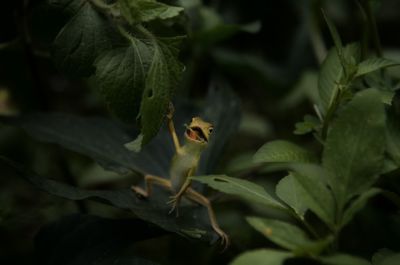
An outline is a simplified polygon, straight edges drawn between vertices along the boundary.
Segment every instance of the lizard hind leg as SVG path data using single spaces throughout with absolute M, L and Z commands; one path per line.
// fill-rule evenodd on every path
M 145 198 L 151 196 L 152 190 L 152 185 L 154 184 L 165 187 L 166 188 L 170 190 L 172 189 L 170 181 L 166 179 L 157 176 L 151 175 L 147 175 L 144 177 L 145 183 L 145 189 L 142 188 L 138 186 L 131 186 L 131 189 L 137 194 Z
M 212 227 L 215 232 L 219 235 L 221 239 L 221 243 L 223 246 L 223 250 L 224 250 L 229 246 L 230 242 L 229 237 L 219 226 L 213 209 L 210 200 L 203 195 L 199 193 L 191 188 L 188 188 L 185 195 L 191 200 L 200 204 L 206 207 L 207 208 L 210 221 Z

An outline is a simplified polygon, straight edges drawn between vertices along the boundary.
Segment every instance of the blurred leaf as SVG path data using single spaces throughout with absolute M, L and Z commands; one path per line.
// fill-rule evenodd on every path
M 301 194 L 297 199 L 302 201 L 295 203 L 304 207 L 304 204 L 331 228 L 334 228 L 335 218 L 335 203 L 332 195 L 326 184 L 326 178 L 328 177 L 329 173 L 319 166 L 310 164 L 299 164 L 292 166 L 295 173 L 292 180 L 295 187 L 296 185 L 296 193 Z M 288 198 L 290 195 L 285 194 L 284 197 Z M 292 197 L 290 201 L 293 201 Z
M 321 257 L 320 259 L 323 264 L 328 265 L 371 265 L 371 263 L 366 260 L 363 259 L 358 257 L 352 256 L 345 254 L 336 254 L 334 255 L 325 257 Z
M 271 249 L 260 249 L 258 250 L 248 251 L 243 253 L 234 259 L 229 265 L 250 265 L 248 264 L 257 265 L 282 265 L 286 259 L 293 257 L 292 253 L 284 251 L 280 251 Z
M 263 187 L 249 181 L 237 178 L 234 178 L 223 175 L 209 175 L 207 176 L 201 176 L 191 177 L 191 179 L 202 183 L 206 184 L 211 187 L 225 193 L 238 196 L 247 201 L 260 203 L 270 207 L 281 209 L 286 209 L 283 205 L 269 195 Z
M 348 103 L 333 122 L 326 141 L 323 154 L 323 166 L 334 174 L 330 176 L 329 182 L 338 204 L 340 210 L 350 198 L 365 191 L 374 183 L 382 169 L 384 157 L 385 143 L 385 115 L 383 105 L 380 99 L 379 92 L 373 89 L 368 89 L 356 94 L 352 101 Z
M 351 203 L 348 207 L 344 212 L 341 226 L 344 226 L 352 220 L 355 214 L 364 208 L 369 199 L 375 196 L 380 193 L 381 193 L 381 190 L 377 188 L 371 188 L 365 192 L 360 195 L 354 200 Z
M 215 242 L 218 236 L 213 231 L 210 225 L 207 211 L 205 207 L 183 206 L 180 207 L 180 216 L 169 215 L 170 207 L 167 203 L 171 194 L 160 187 L 148 199 L 139 199 L 130 188 L 114 190 L 86 190 L 75 187 L 40 176 L 5 158 L 0 157 L 1 163 L 13 168 L 20 176 L 26 179 L 39 189 L 53 195 L 72 200 L 81 200 L 88 199 L 112 205 L 118 208 L 132 211 L 138 218 L 153 223 L 166 230 L 172 232 L 185 236 L 190 236 L 184 231 L 199 231 L 194 238 L 208 242 Z
M 183 11 L 182 7 L 171 6 L 154 0 L 118 0 L 119 9 L 124 18 L 131 24 L 136 24 L 144 22 L 148 22 L 157 19 L 163 20 L 173 18 L 179 15 Z
M 266 143 L 262 146 L 255 154 L 253 158 L 255 163 L 287 162 L 290 163 L 293 162 L 314 162 L 317 160 L 314 154 L 303 148 L 293 143 L 283 140 L 277 140 Z
M 57 9 L 64 13 L 71 15 L 71 14 L 75 14 L 81 7 L 85 2 L 86 1 L 80 0 L 48 0 L 48 3 L 53 7 L 56 9 Z
M 56 265 L 89 264 L 96 264 L 103 265 L 112 264 L 127 265 L 140 264 L 151 265 L 155 263 L 143 259 L 131 254 L 125 254 L 122 252 L 135 242 L 162 235 L 163 231 L 143 221 L 128 219 L 116 220 L 108 219 L 90 215 L 77 215 L 65 216 L 56 222 L 42 228 L 35 239 L 35 255 L 37 264 Z
M 96 67 L 96 80 L 99 85 L 99 89 L 111 111 L 124 120 L 129 121 L 134 121 L 139 112 L 144 87 L 145 77 L 152 55 L 152 51 L 150 47 L 139 39 L 131 38 L 131 45 L 115 49 L 105 52 L 99 56 L 95 63 Z
M 305 100 L 307 100 L 312 103 L 317 104 L 319 100 L 318 89 L 318 74 L 316 71 L 312 71 L 306 70 L 302 75 L 294 87 L 289 93 L 282 101 L 280 105 L 285 108 L 294 108 Z
M 78 76 L 89 76 L 95 71 L 93 64 L 97 56 L 104 51 L 110 49 L 112 45 L 111 40 L 114 39 L 118 39 L 118 37 L 114 36 L 112 28 L 106 19 L 105 19 L 93 9 L 90 3 L 85 2 L 78 11 L 64 27 L 59 33 L 54 41 L 53 48 L 53 58 L 56 66 L 70 74 Z M 70 2 L 75 5 L 75 0 Z
M 374 254 L 372 257 L 372 264 L 375 265 L 395 265 L 399 264 L 400 260 L 400 254 L 397 254 L 392 251 L 388 249 L 381 249 L 375 253 Z
M 246 217 L 247 221 L 257 230 L 273 242 L 278 245 L 289 250 L 298 255 L 302 254 L 311 255 L 318 255 L 329 242 L 325 240 L 319 241 L 315 241 L 311 240 L 305 232 L 296 226 L 288 223 L 277 220 L 263 218 L 253 217 Z
M 331 49 L 328 54 L 323 63 L 319 74 L 318 83 L 319 93 L 323 110 L 325 111 L 328 109 L 338 90 L 338 84 L 341 84 L 342 79 L 344 76 L 343 66 L 340 61 L 336 49 Z M 345 58 L 349 58 L 353 57 L 355 59 L 355 63 L 357 63 L 360 57 L 360 47 L 358 43 L 353 43 L 345 46 L 343 52 Z
M 310 132 L 319 130 L 321 127 L 321 121 L 316 117 L 308 114 L 304 116 L 304 121 L 298 122 L 295 125 L 295 127 L 294 134 L 299 135 L 310 133 Z
M 326 12 L 322 11 L 324 18 L 327 24 L 331 35 L 335 45 L 337 52 L 341 58 L 342 54 L 342 49 L 343 51 L 342 42 L 340 36 L 334 24 L 330 19 L 325 13 Z
M 382 69 L 389 67 L 396 66 L 400 65 L 400 63 L 398 63 L 394 61 L 383 58 L 370 58 L 363 61 L 358 65 L 356 76 L 357 77 L 359 77 L 366 74 Z
M 304 199 L 303 195 L 306 191 L 301 187 L 293 173 L 292 173 L 285 177 L 280 180 L 276 187 L 276 193 L 278 197 L 292 208 L 299 217 L 303 219 L 305 213 L 308 208 L 308 204 Z

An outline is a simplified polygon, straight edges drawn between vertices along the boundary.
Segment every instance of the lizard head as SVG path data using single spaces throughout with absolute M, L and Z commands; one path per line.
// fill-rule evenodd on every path
M 203 120 L 199 117 L 193 117 L 189 125 L 186 126 L 185 136 L 187 140 L 193 142 L 203 144 L 207 144 L 212 133 L 213 129 L 213 125 Z

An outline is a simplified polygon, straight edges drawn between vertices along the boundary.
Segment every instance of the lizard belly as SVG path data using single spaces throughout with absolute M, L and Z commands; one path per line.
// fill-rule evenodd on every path
M 179 192 L 179 191 L 185 182 L 189 175 L 189 172 L 196 166 L 197 162 L 195 158 L 196 157 L 184 155 L 177 155 L 173 158 L 170 173 L 170 177 L 172 188 L 175 193 Z

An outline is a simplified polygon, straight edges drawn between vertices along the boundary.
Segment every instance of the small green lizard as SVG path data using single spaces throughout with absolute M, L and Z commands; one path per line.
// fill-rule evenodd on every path
M 173 118 L 174 109 L 171 103 L 169 112 L 167 116 L 168 128 L 173 140 L 176 153 L 172 160 L 170 171 L 170 180 L 152 175 L 145 175 L 145 189 L 137 186 L 131 186 L 132 190 L 145 198 L 151 196 L 152 188 L 152 184 L 156 184 L 164 187 L 173 192 L 173 195 L 168 203 L 172 205 L 170 213 L 175 210 L 178 216 L 178 208 L 180 201 L 183 196 L 206 207 L 209 215 L 211 225 L 214 230 L 221 238 L 221 242 L 226 248 L 229 244 L 229 238 L 225 232 L 218 225 L 211 203 L 207 198 L 190 187 L 191 181 L 189 177 L 195 174 L 200 158 L 202 151 L 206 148 L 213 130 L 213 125 L 205 121 L 198 117 L 194 117 L 186 128 L 184 135 L 185 144 L 181 146 L 174 127 Z

